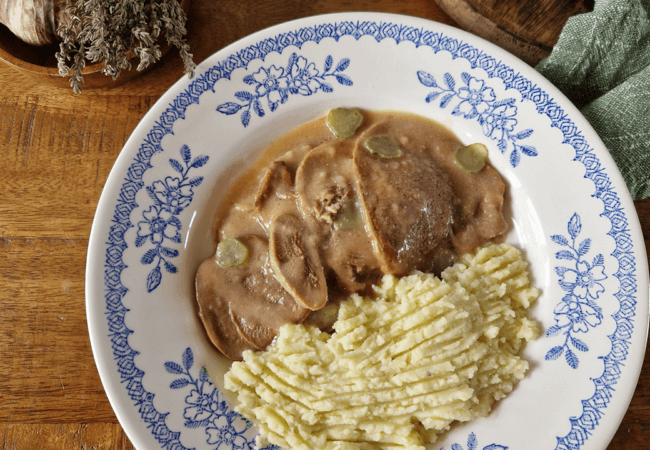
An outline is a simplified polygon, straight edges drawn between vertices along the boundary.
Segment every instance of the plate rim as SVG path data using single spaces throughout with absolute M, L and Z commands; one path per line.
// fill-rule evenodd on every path
M 467 42 L 476 49 L 476 42 L 485 53 L 523 75 L 527 79 L 532 81 L 559 104 L 582 133 L 588 135 L 585 139 L 597 153 L 597 158 L 607 164 L 607 176 L 611 179 L 627 220 L 627 232 L 632 234 L 633 251 L 636 256 L 637 309 L 643 294 L 638 287 L 648 284 L 647 256 L 637 213 L 621 174 L 603 143 L 591 126 L 577 109 L 557 88 L 515 56 L 479 37 L 445 24 L 422 18 L 399 14 L 372 12 L 348 12 L 316 15 L 289 21 L 263 29 L 238 40 L 211 55 L 197 67 L 196 73 L 202 75 L 229 56 L 281 30 L 296 30 L 302 26 L 335 22 L 387 22 L 419 27 Z M 92 351 L 105 392 L 120 423 L 136 447 L 147 445 L 141 437 L 141 424 L 133 425 L 120 405 L 126 392 L 118 379 L 116 387 L 114 379 L 116 374 L 110 373 L 114 364 L 113 354 L 108 358 L 103 353 L 99 339 L 106 339 L 105 335 L 97 334 L 100 327 L 97 323 L 107 313 L 97 309 L 105 309 L 105 298 L 96 299 L 94 289 L 98 280 L 103 287 L 104 265 L 97 271 L 96 263 L 105 259 L 106 244 L 105 235 L 100 235 L 100 231 L 105 225 L 99 221 L 105 216 L 112 217 L 117 195 L 122 184 L 125 171 L 129 167 L 147 132 L 175 97 L 179 95 L 182 87 L 191 85 L 198 77 L 189 82 L 183 77 L 167 90 L 154 104 L 139 122 L 120 152 L 108 176 L 100 197 L 92 224 L 86 261 L 86 285 L 85 289 L 87 318 Z M 627 371 L 638 382 L 644 355 L 630 362 L 629 355 L 625 358 Z M 617 396 L 625 395 L 624 403 L 628 406 L 636 387 L 636 383 L 624 392 L 618 389 Z M 609 441 L 618 427 L 627 407 L 614 425 L 610 424 Z M 641 333 L 641 324 L 635 324 L 634 333 Z M 643 334 L 647 343 L 648 326 Z M 136 409 L 129 397 L 130 409 Z M 637 276 L 645 269 L 646 277 Z M 647 304 L 650 304 L 650 290 Z

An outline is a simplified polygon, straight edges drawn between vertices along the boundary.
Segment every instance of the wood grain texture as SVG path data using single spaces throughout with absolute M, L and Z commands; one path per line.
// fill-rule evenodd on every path
M 446 12 L 463 28 L 503 48 L 533 66 L 550 54 L 566 22 L 571 16 L 593 10 L 594 0 L 436 0 L 440 7 Z
M 104 392 L 93 360 L 85 317 L 84 290 L 85 260 L 92 221 L 101 192 L 114 162 L 131 133 L 152 105 L 182 74 L 182 63 L 176 51 L 172 51 L 148 73 L 112 89 L 88 89 L 75 97 L 70 89 L 43 85 L 0 63 L 0 347 L 3 358 L 0 368 L 0 448 L 20 450 L 108 449 L 133 450 L 117 421 Z M 259 0 L 248 2 L 237 0 L 193 0 L 189 15 L 189 41 L 197 63 L 229 44 L 253 32 L 285 21 L 316 14 L 344 11 L 381 11 L 411 15 L 455 25 L 434 1 L 352 0 Z M 644 450 L 650 440 L 650 361 L 647 353 L 644 370 L 625 418 L 608 450 Z M 646 241 L 646 248 L 650 247 L 650 200 L 636 202 Z
M 88 243 L 87 239 L 59 239 L 40 237 L 36 238 L 3 238 L 0 242 L 0 267 L 5 268 L 0 275 L 2 290 L 2 315 L 0 331 L 0 345 L 4 356 L 0 371 L 0 390 L 2 397 L 0 412 L 0 423 L 55 423 L 61 421 L 60 411 L 65 411 L 66 420 L 81 422 L 88 419 L 90 411 L 94 421 L 114 421 L 114 415 L 104 392 L 93 360 L 85 321 L 84 288 L 85 255 Z
M 524 40 L 544 47 L 550 50 L 556 43 L 561 31 L 569 17 L 581 13 L 593 10 L 594 0 L 466 0 L 479 14 L 493 22 L 503 29 Z
M 74 423 L 52 424 L 8 424 L 0 423 L 0 442 L 3 450 L 136 450 L 130 442 L 121 427 L 115 423 L 102 423 L 80 424 Z

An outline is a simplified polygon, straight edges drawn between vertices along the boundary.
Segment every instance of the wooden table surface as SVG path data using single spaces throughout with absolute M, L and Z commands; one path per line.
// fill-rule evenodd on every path
M 73 95 L 70 90 L 42 85 L 0 63 L 0 349 L 0 447 L 4 450 L 133 449 L 132 445 L 121 428 L 103 390 L 91 351 L 85 315 L 84 292 L 85 261 L 91 224 L 100 195 L 112 165 L 132 131 L 151 106 L 182 75 L 181 62 L 176 51 L 172 51 L 153 70 L 121 86 Z M 455 25 L 432 0 L 417 0 L 401 3 L 391 0 L 317 0 L 306 2 L 299 0 L 193 0 L 190 11 L 188 39 L 197 63 L 229 44 L 255 31 L 292 19 L 328 12 L 370 10 L 406 14 Z M 646 353 L 643 372 L 627 413 L 608 449 L 640 450 L 650 448 L 650 353 Z M 635 202 L 641 221 L 647 249 L 650 241 L 650 200 Z M 645 324 L 639 323 L 637 328 L 641 333 Z

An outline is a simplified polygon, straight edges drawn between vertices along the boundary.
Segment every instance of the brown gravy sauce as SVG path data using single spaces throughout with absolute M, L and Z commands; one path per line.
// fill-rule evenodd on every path
M 326 330 L 335 319 L 338 302 L 355 292 L 372 296 L 371 286 L 387 273 L 402 276 L 416 270 L 438 274 L 458 257 L 489 241 L 502 241 L 507 231 L 503 210 L 505 186 L 499 175 L 489 163 L 477 174 L 468 174 L 454 163 L 454 153 L 463 143 L 446 127 L 427 118 L 408 113 L 363 111 L 364 122 L 350 139 L 337 139 L 328 128 L 324 117 L 303 124 L 273 142 L 246 172 L 236 180 L 222 202 L 215 218 L 214 233 L 217 242 L 228 237 L 239 239 L 250 246 L 249 261 L 244 267 L 222 269 L 213 257 L 203 262 L 196 275 L 196 289 L 201 318 L 212 342 L 227 357 L 240 361 L 243 350 L 264 350 L 285 323 L 312 323 Z M 390 135 L 399 143 L 402 153 L 398 158 L 383 158 L 368 151 L 362 144 L 369 136 Z

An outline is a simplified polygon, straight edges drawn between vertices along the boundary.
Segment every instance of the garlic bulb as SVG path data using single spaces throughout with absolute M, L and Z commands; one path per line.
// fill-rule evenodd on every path
M 66 7 L 72 4 L 74 0 L 0 0 L 0 23 L 4 24 L 12 33 L 25 42 L 31 45 L 40 46 L 52 44 L 59 40 L 56 31 L 60 23 L 67 18 Z

